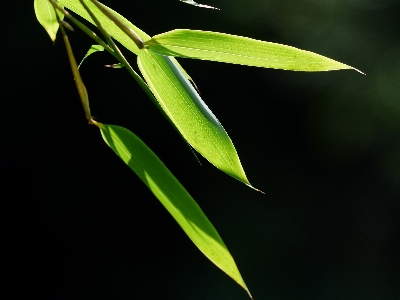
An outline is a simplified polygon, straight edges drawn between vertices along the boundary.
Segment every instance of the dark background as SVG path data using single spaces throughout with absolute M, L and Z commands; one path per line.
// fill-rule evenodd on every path
M 197 8 L 172 0 L 110 1 L 103 1 L 151 35 L 178 28 L 202 29 L 230 33 L 294 46 L 324 55 L 363 70 L 366 77 L 354 71 L 306 73 L 264 69 L 185 59 L 179 60 L 199 86 L 203 98 L 219 119 L 232 138 L 251 183 L 266 193 L 260 194 L 220 172 L 203 159 L 201 168 L 189 150 L 125 70 L 105 69 L 103 65 L 116 62 L 107 52 L 93 55 L 83 65 L 81 72 L 90 96 L 92 113 L 98 121 L 127 127 L 143 139 L 159 156 L 198 202 L 224 239 L 255 299 L 377 299 L 381 300 L 400 299 L 400 37 L 400 4 L 398 0 L 280 0 L 204 0 L 199 2 L 222 8 L 218 11 Z M 154 196 L 103 142 L 96 127 L 87 125 L 71 74 L 62 40 L 58 38 L 55 47 L 34 17 L 33 1 L 6 1 L 1 11 L 1 291 L 5 299 L 247 299 L 244 291 L 214 266 L 197 250 Z M 92 43 L 82 32 L 68 34 L 78 60 L 82 57 Z M 124 51 L 128 57 L 135 66 L 135 56 Z

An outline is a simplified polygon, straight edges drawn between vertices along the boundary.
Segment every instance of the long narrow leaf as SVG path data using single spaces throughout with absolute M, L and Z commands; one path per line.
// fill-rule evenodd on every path
M 191 146 L 220 170 L 250 186 L 251 186 L 241 165 L 239 158 L 231 140 L 222 126 L 211 111 L 206 105 L 178 67 L 169 57 L 159 55 L 147 50 L 142 50 L 138 56 L 138 64 L 141 71 L 151 90 L 159 102 L 164 111 Z
M 161 161 L 145 144 L 141 139 L 125 128 L 118 126 L 102 124 L 94 122 L 100 129 L 104 140 L 110 147 L 139 177 L 159 200 L 183 229 L 188 236 L 203 254 L 247 291 L 250 294 L 230 253 L 216 230 L 195 201 L 186 190 Z
M 257 40 L 245 37 L 213 32 L 182 29 L 172 30 L 172 31 L 157 35 L 145 43 L 148 49 L 159 54 L 179 57 L 190 58 L 237 64 L 260 67 L 280 69 L 300 71 L 322 71 L 344 69 L 355 69 L 352 67 L 315 53 L 295 48 L 290 46 Z

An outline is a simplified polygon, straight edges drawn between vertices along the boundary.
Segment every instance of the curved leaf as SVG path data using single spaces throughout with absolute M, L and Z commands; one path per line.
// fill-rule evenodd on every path
M 280 69 L 300 71 L 322 71 L 344 69 L 352 69 L 357 70 L 352 67 L 336 61 L 315 53 L 280 44 L 262 41 L 244 37 L 214 32 L 183 29 L 172 30 L 172 31 L 157 35 L 146 42 L 148 49 L 159 54 L 179 57 L 190 58 L 237 64 L 260 67 Z
M 222 126 L 215 116 L 203 101 L 184 75 L 170 57 L 158 55 L 147 50 L 142 50 L 138 56 L 138 64 L 141 71 L 151 90 L 167 115 L 191 146 L 208 160 L 215 166 L 229 175 L 250 186 L 251 186 L 242 167 L 238 156 L 231 140 Z
M 90 1 L 85 0 L 85 2 L 93 13 L 94 13 L 108 33 L 125 47 L 137 55 L 139 53 L 139 49 L 133 40 L 125 33 L 112 21 L 107 17 Z M 94 25 L 94 22 L 84 8 L 79 2 L 79 0 L 58 0 L 58 2 L 62 4 L 66 7 L 90 22 Z M 113 10 L 108 8 L 110 10 L 116 15 L 133 31 L 144 41 L 150 40 L 150 36 L 138 28 L 130 22 L 125 18 Z
M 48 0 L 35 0 L 34 3 L 34 8 L 37 20 L 38 20 L 40 24 L 44 27 L 46 31 L 49 35 L 52 41 L 54 42 L 56 38 L 56 34 L 59 28 L 59 25 L 55 11 L 53 7 L 49 2 Z M 59 14 L 60 19 L 63 19 L 63 15 Z
M 160 201 L 178 223 L 193 242 L 203 254 L 247 291 L 250 294 L 230 253 L 216 230 L 196 202 L 156 155 L 145 144 L 141 139 L 125 128 L 119 126 L 102 124 L 94 122 L 100 129 L 104 140 L 110 147 L 139 177 Z

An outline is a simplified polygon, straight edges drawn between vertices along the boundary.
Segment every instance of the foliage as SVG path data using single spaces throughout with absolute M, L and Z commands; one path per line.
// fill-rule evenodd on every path
M 251 296 L 228 249 L 211 223 L 191 196 L 153 152 L 137 136 L 127 129 L 119 126 L 102 124 L 91 118 L 88 94 L 81 78 L 65 29 L 71 29 L 70 25 L 63 20 L 64 17 L 96 41 L 97 45 L 93 45 L 81 62 L 92 53 L 105 50 L 114 56 L 129 72 L 186 143 L 219 169 L 234 178 L 253 188 L 247 178 L 233 144 L 227 133 L 216 117 L 202 100 L 191 78 L 173 57 L 191 58 L 260 67 L 300 71 L 324 71 L 354 68 L 323 56 L 289 46 L 221 33 L 189 30 L 174 30 L 151 37 L 119 14 L 95 0 L 35 0 L 34 5 L 37 18 L 54 42 L 59 27 L 62 32 L 75 81 L 89 123 L 97 126 L 100 130 L 104 140 L 115 153 L 134 171 L 165 207 L 203 254 L 247 291 Z M 137 61 L 142 77 L 136 73 L 114 43 L 113 39 L 117 40 L 125 47 L 137 55 Z M 96 25 L 103 36 L 103 40 L 62 8 L 70 9 L 88 21 Z M 181 1 L 200 7 L 213 8 L 191 1 Z

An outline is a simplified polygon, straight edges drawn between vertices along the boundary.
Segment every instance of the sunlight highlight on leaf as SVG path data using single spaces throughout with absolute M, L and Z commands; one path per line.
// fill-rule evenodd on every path
M 191 5 L 199 7 L 212 9 L 219 10 L 219 8 L 216 8 L 211 6 L 200 4 L 197 3 L 192 0 L 181 0 L 179 1 L 190 5 Z

